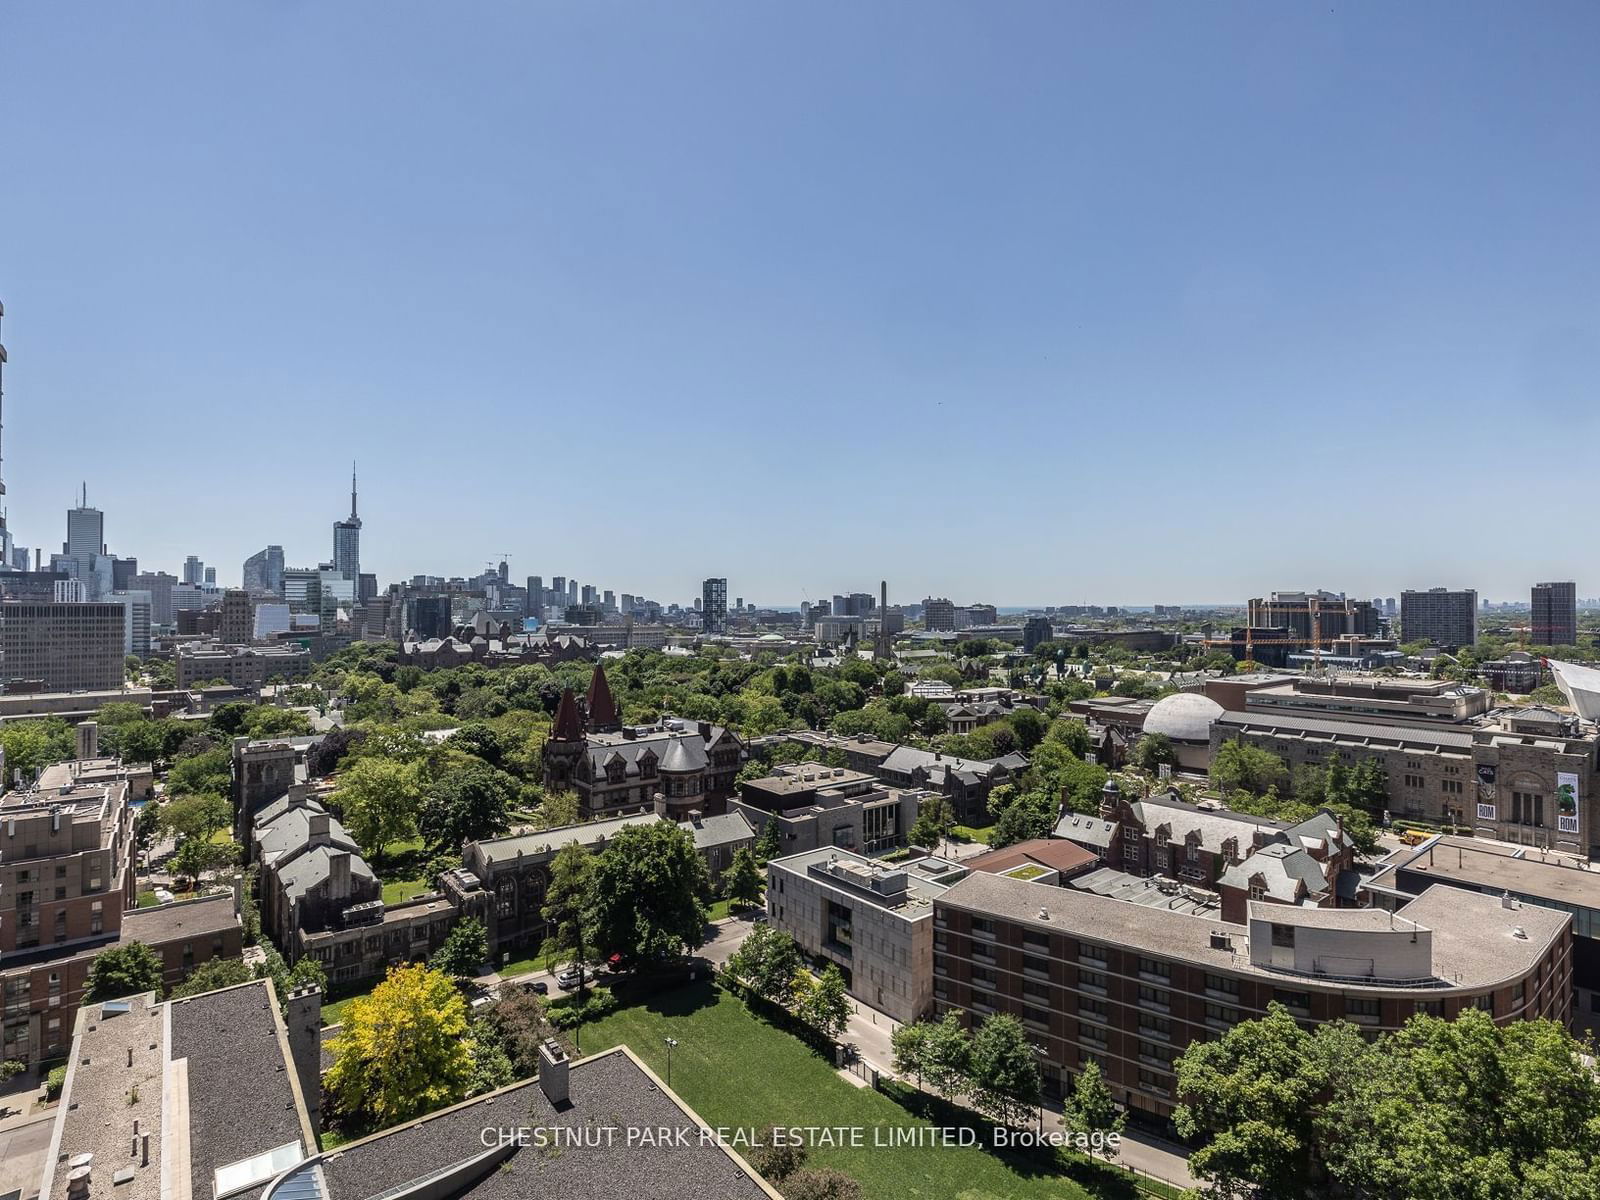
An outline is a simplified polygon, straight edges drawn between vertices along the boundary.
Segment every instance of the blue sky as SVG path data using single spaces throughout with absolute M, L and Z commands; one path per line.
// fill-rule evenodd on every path
M 11 526 L 22 545 L 59 543 L 76 482 L 86 477 L 114 550 L 174 571 L 193 552 L 236 581 L 243 556 L 271 540 L 297 565 L 328 558 L 352 455 L 361 459 L 365 565 L 386 581 L 412 572 L 473 573 L 508 551 L 514 575 L 558 573 L 664 599 L 687 599 L 705 574 L 728 575 L 731 593 L 776 604 L 891 580 L 891 598 L 1028 603 L 1200 601 L 1318 585 L 1367 596 L 1448 583 L 1512 597 L 1537 578 L 1577 578 L 1580 595 L 1600 594 L 1592 507 L 1593 447 L 1600 430 L 1600 8 L 1592 4 L 490 4 L 8 5 L 0 19 L 6 126 L 0 158 L 0 297 L 6 305 L 5 469 Z

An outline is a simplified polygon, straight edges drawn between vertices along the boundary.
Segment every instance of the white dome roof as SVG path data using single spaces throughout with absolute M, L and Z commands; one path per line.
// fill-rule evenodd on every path
M 1221 705 L 1200 693 L 1182 692 L 1161 699 L 1150 709 L 1143 726 L 1143 732 L 1164 734 L 1174 741 L 1203 742 L 1209 739 L 1211 726 L 1225 711 Z

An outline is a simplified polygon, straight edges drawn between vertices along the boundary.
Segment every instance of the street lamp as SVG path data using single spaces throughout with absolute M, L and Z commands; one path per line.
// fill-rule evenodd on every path
M 672 1050 L 678 1045 L 678 1041 L 674 1038 L 669 1036 L 664 1039 L 667 1049 L 667 1074 L 666 1083 L 670 1089 L 671 1073 Z
M 1041 1083 L 1040 1090 L 1039 1121 L 1039 1131 L 1042 1137 L 1044 1130 L 1044 1111 L 1043 1066 L 1048 1060 L 1048 1051 L 1044 1045 L 1037 1043 L 1030 1043 L 1032 1049 L 1038 1057 L 1040 1064 Z

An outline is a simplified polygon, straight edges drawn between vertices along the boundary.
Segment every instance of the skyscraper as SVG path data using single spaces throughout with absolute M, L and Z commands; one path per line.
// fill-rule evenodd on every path
M 727 626 L 727 578 L 708 578 L 703 581 L 702 594 L 702 629 L 708 633 L 725 633 Z
M 1408 642 L 1425 641 L 1451 649 L 1474 645 L 1477 637 L 1477 594 L 1474 589 L 1452 590 L 1440 587 L 1424 591 L 1406 590 L 1400 597 L 1401 636 Z
M 1576 591 L 1575 582 L 1546 582 L 1533 585 L 1531 596 L 1531 639 L 1534 645 L 1575 645 L 1577 640 Z
M 183 582 L 192 585 L 200 585 L 203 580 L 204 567 L 202 562 L 196 555 L 188 555 L 183 566 Z
M 67 539 L 63 546 L 63 554 L 71 556 L 82 556 L 86 558 L 105 554 L 103 513 L 97 509 L 87 506 L 85 482 L 79 506 L 67 511 Z
M 360 573 L 359 541 L 362 524 L 357 512 L 357 496 L 355 468 L 352 464 L 351 509 L 349 517 L 334 524 L 334 538 L 333 559 L 334 569 L 353 582 L 358 581 Z
M 283 588 L 284 558 L 283 548 L 279 545 L 271 545 L 249 557 L 243 565 L 242 584 L 245 590 L 255 592 L 267 591 L 281 595 Z

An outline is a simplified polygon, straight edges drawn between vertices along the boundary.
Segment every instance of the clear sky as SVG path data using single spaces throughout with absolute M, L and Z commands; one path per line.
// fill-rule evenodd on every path
M 890 582 L 892 600 L 1144 603 L 1239 599 L 1277 588 L 1325 587 L 1367 596 L 1447 583 L 1506 598 L 1552 576 L 1600 594 L 1594 470 L 1600 391 L 1600 4 L 726 3 L 417 4 L 256 0 L 231 4 L 21 4 L 0 8 L 0 296 L 6 307 L 5 479 L 18 543 L 55 545 L 80 478 L 103 509 L 112 550 L 172 571 L 195 552 L 233 583 L 248 552 L 279 541 L 293 566 L 328 558 L 353 456 L 361 461 L 364 566 L 385 581 L 416 572 L 471 574 L 509 553 L 513 576 L 561 574 L 667 600 L 689 598 L 705 574 L 727 575 L 730 595 L 778 604 Z

